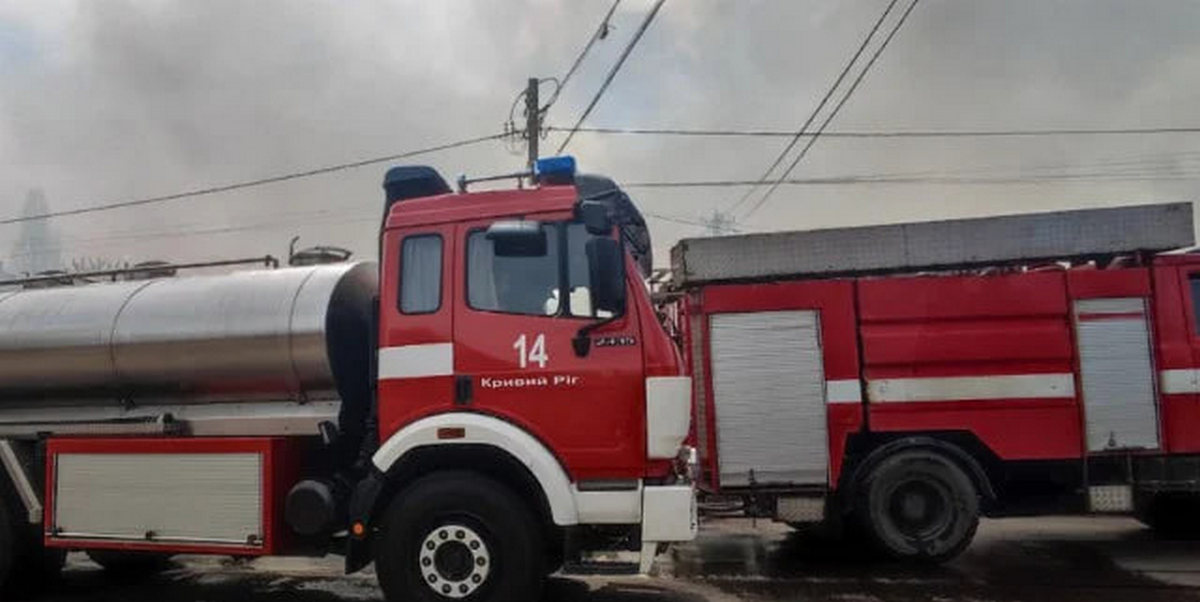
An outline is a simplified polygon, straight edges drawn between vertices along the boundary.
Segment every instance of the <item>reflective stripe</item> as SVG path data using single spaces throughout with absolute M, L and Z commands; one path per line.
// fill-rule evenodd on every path
M 826 400 L 828 404 L 858 403 L 862 402 L 862 392 L 861 382 L 857 379 L 846 379 L 842 380 L 826 380 Z
M 984 376 L 883 379 L 868 381 L 868 399 L 872 402 L 906 402 L 1011 399 L 1069 398 L 1075 397 L 1074 374 L 1068 373 L 1055 374 L 992 375 Z
M 412 378 L 453 375 L 454 370 L 453 343 L 434 343 L 380 348 L 378 358 L 378 379 Z
M 1160 389 L 1163 394 L 1185 394 L 1200 393 L 1200 370 L 1196 369 L 1172 369 L 1160 371 Z

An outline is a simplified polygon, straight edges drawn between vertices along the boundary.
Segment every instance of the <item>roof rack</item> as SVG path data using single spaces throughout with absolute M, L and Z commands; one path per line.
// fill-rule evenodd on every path
M 1125 254 L 1154 253 L 1195 245 L 1191 203 L 1171 203 L 873 226 L 683 239 L 672 250 L 672 279 L 675 287 L 718 281 L 745 281 L 792 277 L 900 273 L 1104 258 Z

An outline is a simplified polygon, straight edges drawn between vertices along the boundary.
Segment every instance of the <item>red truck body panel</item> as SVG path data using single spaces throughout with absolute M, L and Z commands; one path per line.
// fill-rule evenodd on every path
M 973 433 L 1000 457 L 1010 459 L 1039 459 L 1076 457 L 1080 454 L 1079 407 L 1073 395 L 1005 399 L 1003 391 L 1007 375 L 1071 375 L 1074 360 L 1064 273 L 1063 272 L 993 276 L 931 277 L 865 279 L 858 283 L 865 380 L 920 384 L 931 378 L 956 377 L 986 390 L 977 391 L 977 398 L 956 400 L 954 392 L 916 391 L 913 399 L 898 400 L 885 397 L 870 405 L 871 427 L 878 431 L 965 430 Z
M 1200 258 L 1191 255 L 1159 256 L 1147 267 L 1048 267 L 999 273 L 908 275 L 700 285 L 690 291 L 683 302 L 691 361 L 697 376 L 697 426 L 709 488 L 719 489 L 719 421 L 712 379 L 714 360 L 709 339 L 713 316 L 793 309 L 818 311 L 825 380 L 830 491 L 839 487 L 853 434 L 961 433 L 974 438 L 1001 462 L 1044 461 L 1076 462 L 1103 453 L 1180 454 L 1200 452 L 1200 405 L 1197 398 L 1200 352 L 1195 291 L 1200 292 Z M 1109 324 L 1142 325 L 1150 340 L 1143 342 L 1151 369 L 1140 373 L 1150 377 L 1158 434 L 1154 444 L 1100 450 L 1088 437 L 1088 391 L 1100 386 L 1085 381 L 1083 362 L 1091 362 L 1093 372 L 1107 370 L 1103 343 L 1084 348 L 1081 337 Z M 847 391 L 838 381 L 856 381 L 863 391 L 861 403 L 837 403 L 835 391 Z
M 47 466 L 44 522 L 46 547 L 73 549 L 100 549 L 197 554 L 221 554 L 247 556 L 279 555 L 288 551 L 292 536 L 284 520 L 284 504 L 290 487 L 297 481 L 302 469 L 300 442 L 293 438 L 162 438 L 51 438 L 47 444 Z M 115 539 L 86 538 L 80 539 L 55 535 L 60 527 L 56 516 L 55 493 L 59 482 L 56 472 L 58 458 L 65 454 L 102 455 L 127 455 L 135 461 L 149 457 L 175 455 L 206 455 L 212 457 L 231 454 L 258 454 L 261 458 L 261 489 L 259 498 L 261 509 L 259 541 L 239 544 L 190 543 L 168 540 L 156 541 L 150 538 L 143 542 Z M 148 487 L 155 487 L 154 483 L 142 483 Z

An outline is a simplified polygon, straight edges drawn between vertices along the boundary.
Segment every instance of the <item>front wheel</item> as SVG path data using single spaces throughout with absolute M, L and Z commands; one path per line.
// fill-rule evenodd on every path
M 937 453 L 921 450 L 900 452 L 884 460 L 870 471 L 859 487 L 859 500 L 856 508 L 859 522 L 878 548 L 890 557 L 904 561 L 941 562 L 954 557 L 966 548 L 974 536 L 979 521 L 979 499 L 972 481 L 957 464 Z
M 474 473 L 455 471 L 425 476 L 407 487 L 392 501 L 384 517 L 382 532 L 376 542 L 376 567 L 381 586 L 388 600 L 397 602 L 401 600 L 493 602 L 538 599 L 545 573 L 544 545 L 540 526 L 527 505 L 503 484 Z

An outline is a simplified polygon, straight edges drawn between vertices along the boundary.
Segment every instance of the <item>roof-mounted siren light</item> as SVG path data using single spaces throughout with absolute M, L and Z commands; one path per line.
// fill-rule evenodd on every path
M 427 166 L 398 166 L 390 169 L 386 172 L 383 184 L 385 195 L 384 215 L 385 217 L 395 203 L 416 198 L 434 196 L 451 193 L 451 189 L 444 179 L 434 168 Z
M 564 156 L 540 158 L 535 162 L 533 173 L 535 181 L 542 185 L 569 185 L 574 184 L 576 169 L 576 162 L 573 156 Z

